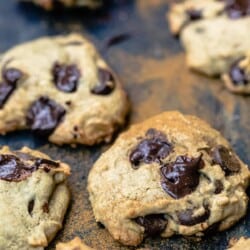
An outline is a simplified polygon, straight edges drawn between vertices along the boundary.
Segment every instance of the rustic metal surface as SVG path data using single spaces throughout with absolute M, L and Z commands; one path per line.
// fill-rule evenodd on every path
M 177 109 L 185 113 L 197 115 L 207 121 L 220 131 L 232 144 L 234 149 L 246 163 L 250 165 L 250 120 L 249 116 L 250 98 L 232 95 L 223 86 L 219 80 L 213 80 L 191 72 L 186 67 L 184 61 L 185 57 L 178 40 L 174 39 L 168 31 L 165 16 L 170 1 L 165 0 L 123 0 L 104 11 L 90 14 L 85 11 L 74 11 L 47 13 L 29 4 L 19 4 L 14 0 L 0 1 L 0 53 L 16 44 L 45 35 L 63 34 L 74 31 L 80 32 L 88 36 L 97 46 L 103 52 L 103 56 L 119 75 L 129 95 L 132 105 L 132 110 L 129 123 L 134 123 L 165 110 Z M 6 144 L 15 149 L 25 145 L 43 151 L 52 157 L 69 163 L 72 167 L 72 174 L 69 180 L 72 196 L 72 202 L 65 220 L 64 228 L 59 234 L 49 249 L 54 249 L 56 242 L 69 240 L 76 235 L 81 236 L 89 245 L 98 249 L 135 249 L 133 248 L 126 248 L 114 242 L 106 230 L 101 228 L 95 223 L 86 191 L 86 181 L 89 170 L 100 154 L 107 149 L 110 145 L 102 145 L 94 147 L 82 147 L 74 148 L 56 146 L 35 138 L 29 132 L 17 132 L 0 138 L 0 145 Z M 228 241 L 233 236 L 250 235 L 250 214 L 230 230 L 210 236 L 199 242 L 181 237 L 174 237 L 170 239 L 148 239 L 140 246 L 152 249 L 225 249 Z M 103 51 L 104 42 L 113 36 L 125 32 L 131 33 L 131 39 Z

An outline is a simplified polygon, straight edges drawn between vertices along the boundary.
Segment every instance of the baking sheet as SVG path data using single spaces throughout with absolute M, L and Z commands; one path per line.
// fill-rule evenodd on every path
M 112 5 L 101 11 L 90 13 L 84 10 L 77 10 L 59 11 L 48 13 L 30 4 L 19 4 L 14 0 L 4 1 L 0 0 L 0 53 L 17 44 L 42 36 L 80 32 L 94 42 L 107 61 L 120 77 L 129 95 L 132 105 L 132 111 L 128 123 L 134 123 L 166 110 L 179 110 L 185 113 L 196 115 L 204 119 L 220 131 L 230 142 L 243 161 L 250 164 L 250 110 L 250 97 L 237 96 L 230 94 L 219 80 L 207 78 L 189 71 L 185 64 L 185 57 L 178 40 L 171 36 L 167 27 L 165 16 L 170 1 L 165 0 L 123 0 L 117 1 Z M 69 183 L 72 194 L 72 202 L 66 217 L 64 227 L 48 249 L 55 249 L 55 242 L 71 240 L 75 235 L 82 237 L 87 244 L 98 249 L 135 249 L 124 247 L 114 241 L 105 229 L 98 226 L 95 222 L 86 191 L 86 182 L 89 170 L 101 153 L 108 149 L 110 145 L 101 145 L 93 147 L 80 146 L 76 148 L 64 147 L 59 147 L 37 138 L 27 132 L 16 132 L 0 138 L 0 145 L 8 144 L 13 150 L 25 145 L 42 151 L 48 154 L 53 158 L 68 162 L 72 167 L 72 174 L 69 179 Z M 200 241 L 177 236 L 167 239 L 148 239 L 139 247 L 153 249 L 225 249 L 228 241 L 231 237 L 250 236 L 250 212 L 246 217 L 230 230 L 207 237 Z M 130 39 L 109 48 L 105 48 L 105 43 L 114 36 L 126 33 L 130 33 Z

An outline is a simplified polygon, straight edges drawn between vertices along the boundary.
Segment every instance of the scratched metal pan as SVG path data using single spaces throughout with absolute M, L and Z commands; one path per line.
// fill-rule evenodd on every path
M 164 110 L 179 110 L 185 113 L 196 115 L 206 120 L 221 132 L 230 142 L 243 161 L 250 164 L 250 98 L 232 95 L 225 89 L 220 81 L 207 78 L 189 71 L 185 64 L 185 56 L 178 40 L 172 37 L 167 27 L 165 16 L 170 1 L 165 0 L 150 0 L 118 1 L 104 10 L 90 13 L 85 10 L 71 10 L 67 11 L 57 10 L 56 12 L 48 13 L 30 4 L 25 3 L 19 4 L 14 0 L 4 1 L 0 0 L 0 53 L 16 44 L 42 36 L 61 34 L 72 32 L 81 32 L 94 42 L 110 65 L 114 68 L 123 82 L 132 103 L 132 109 L 129 121 L 130 124 L 141 121 Z M 58 147 L 36 138 L 27 132 L 16 132 L 0 138 L 0 145 L 8 144 L 11 148 L 16 149 L 26 145 L 46 153 L 52 157 L 69 163 L 72 167 L 72 174 L 69 180 L 72 196 L 72 202 L 66 217 L 64 227 L 48 249 L 55 249 L 55 242 L 71 240 L 75 235 L 84 238 L 85 242 L 96 249 L 134 249 L 124 247 L 114 241 L 105 229 L 98 226 L 95 222 L 86 190 L 86 180 L 92 165 L 102 152 L 108 149 L 110 145 L 101 145 L 93 147 L 87 147 L 81 146 L 77 148 L 63 147 Z M 177 236 L 167 239 L 148 239 L 139 247 L 146 247 L 152 249 L 225 249 L 230 237 L 250 236 L 250 212 L 248 215 L 228 231 L 215 234 L 198 241 Z M 110 38 L 120 34 L 130 34 L 130 39 L 106 49 L 105 45 Z

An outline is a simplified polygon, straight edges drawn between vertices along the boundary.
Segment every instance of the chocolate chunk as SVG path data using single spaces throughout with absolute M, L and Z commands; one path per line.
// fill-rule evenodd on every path
M 55 167 L 55 168 L 59 167 L 60 164 L 57 162 L 47 159 L 38 158 L 37 160 L 36 158 L 35 165 L 38 167 L 43 164 L 44 164 Z
M 186 12 L 188 16 L 191 21 L 195 21 L 201 19 L 202 17 L 202 10 L 192 9 L 188 9 Z
M 129 158 L 134 167 L 137 168 L 139 164 L 143 162 L 148 164 L 153 162 L 157 162 L 160 163 L 162 159 L 166 158 L 170 153 L 172 151 L 172 147 L 171 143 L 167 140 L 166 136 L 161 132 L 154 129 L 149 129 L 146 134 L 146 139 L 143 139 L 131 153 Z
M 47 136 L 52 133 L 61 121 L 65 114 L 65 112 L 64 108 L 57 103 L 47 97 L 40 97 L 37 101 L 33 102 L 27 113 L 26 122 L 27 122 L 27 126 L 31 128 L 34 132 L 38 134 Z
M 3 80 L 4 78 L 3 82 L 0 83 L 0 108 L 2 108 L 5 103 L 8 99 L 12 93 L 16 88 L 16 84 L 19 79 L 21 79 L 22 75 L 21 71 L 17 70 L 19 69 L 12 68 L 7 69 L 3 70 L 2 74 Z
M 34 202 L 35 202 L 33 198 L 30 202 L 29 200 L 28 207 L 28 212 L 31 216 L 34 206 Z
M 2 75 L 5 81 L 9 83 L 16 84 L 18 80 L 20 80 L 22 78 L 23 74 L 21 71 L 15 68 L 11 68 L 3 70 Z
M 241 57 L 241 59 L 236 61 L 231 67 L 229 72 L 229 76 L 232 82 L 236 85 L 246 85 L 250 82 L 250 78 L 247 75 L 244 69 L 239 67 L 239 63 L 242 59 Z
M 215 184 L 215 189 L 214 193 L 217 194 L 221 193 L 223 189 L 224 189 L 223 184 L 220 180 L 216 180 L 214 184 Z
M 223 0 L 226 1 L 226 5 L 225 9 L 229 17 L 233 19 L 236 19 L 250 14 L 250 0 Z
M 213 148 L 211 152 L 212 162 L 214 164 L 218 164 L 222 168 L 225 173 L 226 176 L 236 173 L 238 173 L 240 170 L 241 169 L 240 164 L 234 153 L 222 145 L 220 145 L 218 146 Z
M 169 163 L 160 168 L 162 177 L 161 184 L 162 188 L 173 198 L 178 199 L 183 197 L 189 194 L 195 190 L 199 183 L 199 179 L 200 175 L 199 170 L 205 165 L 202 159 L 202 155 L 196 158 L 192 158 L 185 156 L 178 156 L 175 162 Z
M 57 88 L 62 91 L 70 93 L 71 92 L 75 92 L 77 89 L 78 84 L 80 76 L 80 72 L 76 65 L 72 64 L 73 65 L 70 65 L 55 63 L 52 70 L 53 76 L 53 80 Z
M 49 206 L 47 202 L 43 204 L 42 209 L 44 213 L 49 213 Z
M 17 157 L 13 155 L 0 155 L 0 179 L 8 181 L 15 181 L 17 182 L 25 179 L 32 174 L 35 170 L 35 169 L 33 166 L 29 165 L 27 165 L 23 162 Z
M 212 235 L 218 232 L 220 227 L 221 222 L 219 222 L 221 221 L 217 222 L 211 225 L 203 232 L 205 236 L 206 235 L 207 236 Z
M 151 215 L 147 215 L 143 217 L 138 217 L 134 219 L 136 223 L 145 228 L 144 234 L 147 236 L 155 236 L 161 234 L 165 229 L 168 223 L 163 214 L 152 214 Z
M 115 87 L 115 80 L 113 76 L 110 71 L 106 70 L 108 69 L 99 68 L 98 71 L 98 79 L 99 79 L 98 83 L 91 91 L 91 93 L 98 95 L 107 95 L 111 93 Z
M 210 214 L 210 210 L 207 208 L 205 208 L 205 210 L 204 214 L 196 216 L 193 216 L 194 210 L 192 209 L 188 209 L 184 211 L 178 212 L 177 216 L 179 221 L 181 225 L 190 226 L 192 226 L 203 222 L 209 218 Z

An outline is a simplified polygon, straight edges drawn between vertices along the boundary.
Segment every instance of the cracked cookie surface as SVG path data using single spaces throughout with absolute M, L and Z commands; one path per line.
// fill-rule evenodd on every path
M 75 34 L 65 36 L 61 36 L 49 38 L 43 38 L 19 45 L 11 49 L 2 55 L 0 62 L 0 70 L 2 73 L 0 81 L 0 133 L 4 134 L 10 131 L 25 129 L 30 129 L 37 133 L 48 137 L 49 141 L 58 144 L 83 144 L 92 145 L 104 141 L 109 141 L 116 129 L 125 123 L 125 117 L 128 111 L 128 99 L 118 79 L 108 66 L 101 58 L 92 44 L 82 36 Z
M 248 168 L 233 151 L 229 144 L 219 132 L 210 127 L 207 123 L 193 116 L 183 115 L 178 112 L 165 112 L 133 126 L 122 134 L 118 138 L 110 149 L 101 155 L 91 170 L 88 179 L 88 190 L 96 221 L 102 223 L 115 239 L 126 245 L 137 245 L 141 243 L 144 237 L 159 235 L 163 237 L 169 237 L 175 234 L 202 236 L 213 227 L 220 231 L 227 229 L 239 220 L 246 212 L 248 200 L 245 190 L 249 184 L 250 176 Z
M 12 151 L 7 147 L 0 148 L 0 197 L 1 201 L 0 208 L 0 249 L 25 250 L 43 250 L 55 236 L 58 231 L 62 228 L 62 222 L 68 206 L 70 197 L 69 191 L 66 182 L 67 177 L 70 173 L 70 169 L 68 165 L 58 161 L 54 161 L 44 154 L 25 147 L 17 151 Z

